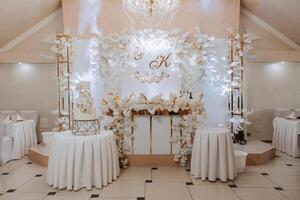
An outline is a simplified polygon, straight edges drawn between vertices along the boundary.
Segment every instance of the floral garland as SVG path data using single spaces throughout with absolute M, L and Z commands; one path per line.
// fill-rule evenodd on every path
M 116 135 L 121 163 L 123 167 L 127 167 L 128 161 L 125 155 L 125 152 L 131 152 L 134 150 L 127 144 L 123 142 L 125 137 L 131 138 L 135 137 L 131 131 L 131 128 L 134 127 L 132 120 L 133 113 L 142 111 L 153 115 L 159 112 L 165 112 L 179 113 L 182 117 L 180 122 L 172 127 L 173 129 L 179 131 L 181 129 L 182 135 L 177 137 L 173 137 L 171 142 L 176 143 L 181 143 L 179 152 L 174 157 L 174 161 L 179 162 L 180 166 L 187 166 L 187 155 L 191 152 L 192 142 L 192 137 L 199 125 L 197 118 L 202 115 L 204 115 L 204 105 L 202 99 L 202 94 L 196 94 L 193 100 L 186 96 L 179 97 L 171 94 L 169 100 L 165 99 L 160 95 L 149 100 L 144 94 L 141 94 L 137 97 L 134 95 L 122 100 L 119 95 L 111 93 L 101 101 L 102 109 L 108 123 L 107 128 L 112 130 Z
M 224 94 L 226 93 L 230 93 L 233 87 L 234 88 L 240 88 L 243 86 L 242 81 L 242 76 L 244 68 L 244 56 L 246 56 L 252 48 L 251 43 L 253 42 L 252 41 L 251 37 L 247 34 L 233 34 L 233 32 L 229 30 L 230 34 L 230 37 L 228 38 L 228 42 L 230 50 L 229 60 L 229 64 L 226 68 L 227 72 L 227 77 L 224 78 L 225 82 L 224 89 Z M 243 130 L 243 124 L 244 124 L 248 125 L 252 123 L 248 120 L 248 116 L 254 113 L 253 109 L 250 111 L 244 110 L 241 111 L 245 114 L 242 116 L 234 116 L 229 118 L 229 122 L 233 124 L 238 129 L 236 130 L 240 129 Z M 233 112 L 237 111 L 234 108 Z M 233 77 L 231 81 L 230 76 Z
M 209 62 L 213 53 L 211 49 L 214 38 L 201 33 L 198 28 L 193 36 L 187 32 L 183 32 L 179 29 L 175 29 L 171 31 L 167 31 L 148 29 L 144 30 L 135 32 L 122 32 L 117 34 L 113 34 L 105 37 L 101 36 L 91 40 L 90 47 L 91 63 L 93 67 L 94 75 L 103 77 L 107 83 L 107 92 L 120 93 L 120 88 L 122 77 L 133 75 L 136 71 L 133 66 L 137 65 L 134 57 L 136 48 L 143 48 L 147 49 L 147 47 L 143 47 L 143 41 L 156 40 L 155 44 L 166 45 L 171 52 L 171 61 L 174 71 L 178 71 L 180 76 L 182 77 L 182 90 L 187 90 L 191 91 L 200 80 L 211 71 L 214 71 L 210 67 Z
M 159 83 L 160 81 L 165 79 L 169 77 L 169 74 L 164 73 L 166 72 L 161 72 L 160 75 L 146 73 L 145 75 L 141 75 L 138 71 L 134 73 L 133 76 L 134 77 L 142 83 L 150 83 L 148 84 L 155 83 Z

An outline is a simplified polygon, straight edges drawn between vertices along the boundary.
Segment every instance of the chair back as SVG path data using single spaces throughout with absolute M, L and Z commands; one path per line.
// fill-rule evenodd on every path
M 287 116 L 293 112 L 293 109 L 289 108 L 275 108 L 274 111 L 274 118 L 279 117 L 285 118 Z
M 38 115 L 37 111 L 22 111 L 18 112 L 19 115 L 23 118 L 25 119 L 23 120 L 33 120 L 35 122 L 35 126 L 37 124 L 38 120 Z
M 300 117 L 300 108 L 294 108 L 293 110 L 295 114 L 296 117 Z
M 11 116 L 9 117 L 13 120 L 17 119 L 16 118 L 16 116 L 17 112 L 15 111 L 0 111 L 0 122 L 2 122 L 7 116 Z

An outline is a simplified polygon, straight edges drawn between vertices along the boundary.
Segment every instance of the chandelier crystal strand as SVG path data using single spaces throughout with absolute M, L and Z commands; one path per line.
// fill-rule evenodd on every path
M 125 11 L 125 13 L 130 17 L 128 18 L 141 19 L 148 22 L 153 23 L 159 22 L 162 19 L 169 19 L 169 20 L 173 18 L 175 14 L 175 10 L 179 7 L 180 3 L 180 0 L 123 0 L 123 7 Z

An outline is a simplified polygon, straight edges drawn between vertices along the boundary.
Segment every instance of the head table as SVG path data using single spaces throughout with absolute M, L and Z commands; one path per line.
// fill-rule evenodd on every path
M 51 146 L 51 150 L 49 158 L 47 181 L 49 185 L 59 189 L 78 190 L 84 187 L 88 190 L 92 189 L 93 186 L 97 188 L 102 188 L 102 186 L 106 186 L 118 177 L 120 173 L 118 155 L 118 151 L 114 134 L 110 131 L 101 130 L 100 134 L 85 136 L 78 136 L 74 135 L 69 131 L 55 134 Z
M 200 178 L 203 180 L 216 181 L 216 179 L 220 179 L 222 181 L 233 180 L 237 176 L 237 172 L 235 166 L 235 161 L 233 145 L 230 130 L 223 128 L 213 128 L 207 127 L 198 129 L 196 133 L 193 146 L 191 164 L 191 174 L 196 178 Z

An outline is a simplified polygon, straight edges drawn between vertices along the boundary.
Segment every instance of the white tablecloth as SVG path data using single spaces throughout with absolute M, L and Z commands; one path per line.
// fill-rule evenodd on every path
M 110 131 L 101 131 L 101 134 L 86 136 L 75 136 L 69 131 L 61 133 L 57 133 L 53 138 L 49 160 L 47 179 L 48 184 L 56 188 L 62 189 L 66 188 L 69 190 L 78 190 L 84 186 L 89 191 L 93 186 L 97 188 L 102 188 L 102 186 L 106 186 L 114 180 L 116 180 L 120 173 L 118 157 L 118 151 L 114 134 Z
M 237 172 L 235 166 L 235 162 L 233 145 L 230 133 L 228 129 L 220 128 L 203 128 L 197 130 L 194 141 L 192 154 L 191 165 L 191 174 L 196 178 L 200 178 L 203 180 L 207 180 L 214 181 L 219 178 L 222 181 L 233 180 L 237 176 Z
M 273 135 L 273 140 L 272 142 L 276 149 L 282 152 L 284 152 L 294 157 L 300 157 L 300 120 L 291 120 L 283 118 L 275 118 L 273 121 L 273 126 L 274 130 Z
M 29 148 L 37 145 L 37 140 L 35 128 L 35 122 L 32 120 L 27 120 L 25 121 L 8 124 L 4 124 L 4 128 L 5 136 L 12 137 L 13 139 L 13 146 L 12 159 L 19 159 L 23 157 L 23 156 L 27 154 Z

